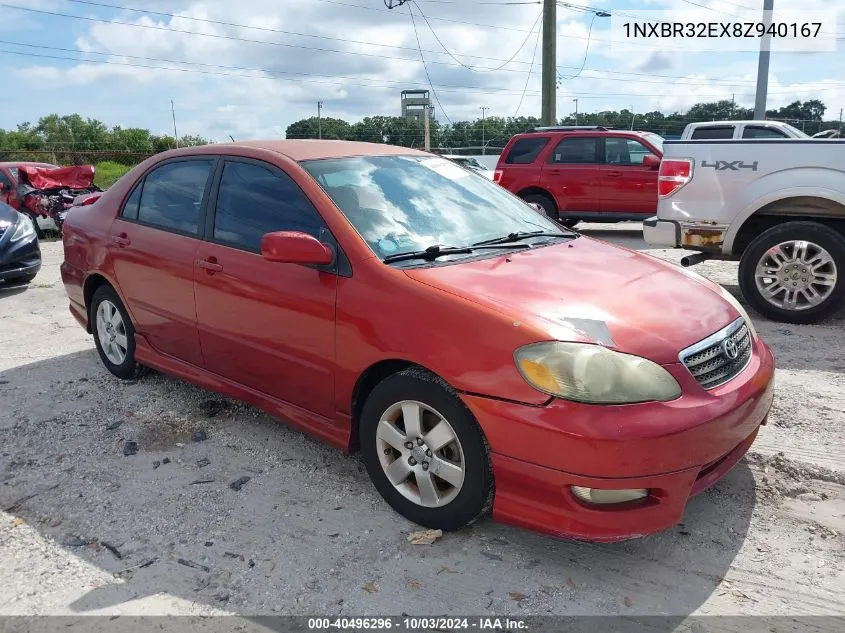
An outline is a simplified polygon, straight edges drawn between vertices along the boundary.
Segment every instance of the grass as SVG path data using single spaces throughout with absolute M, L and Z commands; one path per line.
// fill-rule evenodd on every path
M 131 169 L 132 167 L 111 161 L 105 161 L 96 164 L 96 171 L 94 183 L 99 187 L 104 190 L 114 184 L 117 180 Z

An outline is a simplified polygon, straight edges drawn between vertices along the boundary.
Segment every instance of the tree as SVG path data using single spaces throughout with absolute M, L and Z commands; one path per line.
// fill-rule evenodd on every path
M 295 122 L 287 127 L 285 135 L 286 139 L 316 139 L 320 137 L 320 130 L 322 130 L 322 139 L 349 140 L 351 137 L 351 127 L 349 123 L 341 119 L 327 117 L 322 119 L 318 122 L 317 116 Z

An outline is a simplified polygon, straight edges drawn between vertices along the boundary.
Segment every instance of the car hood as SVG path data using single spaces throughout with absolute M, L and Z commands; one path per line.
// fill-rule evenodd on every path
M 576 341 L 597 343 L 661 363 L 676 363 L 681 350 L 705 338 L 734 321 L 740 315 L 720 294 L 719 287 L 674 265 L 643 254 L 585 237 L 526 251 L 513 251 L 492 258 L 448 265 L 407 270 L 406 274 L 415 280 L 507 314 L 517 325 L 534 326 L 550 340 Z

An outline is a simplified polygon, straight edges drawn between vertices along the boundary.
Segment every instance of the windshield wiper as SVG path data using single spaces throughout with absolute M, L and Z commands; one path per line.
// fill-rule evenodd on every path
M 506 244 L 517 242 L 526 239 L 534 237 L 539 237 L 572 238 L 577 237 L 577 234 L 555 233 L 544 231 L 535 231 L 531 232 L 517 232 L 511 233 L 506 236 L 483 241 L 472 245 L 474 247 L 487 245 Z
M 528 244 L 494 244 L 479 244 L 467 247 L 445 247 L 437 245 L 431 246 L 422 251 L 416 251 L 404 253 L 399 253 L 387 256 L 383 260 L 384 263 L 390 263 L 394 262 L 418 259 L 433 261 L 439 257 L 449 255 L 470 254 L 476 250 L 489 250 L 506 248 L 513 249 L 528 249 L 532 247 Z

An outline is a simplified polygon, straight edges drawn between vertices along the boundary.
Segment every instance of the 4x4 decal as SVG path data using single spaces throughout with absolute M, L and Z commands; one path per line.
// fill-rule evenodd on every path
M 721 160 L 713 162 L 708 162 L 706 159 L 701 162 L 701 168 L 713 168 L 717 171 L 726 171 L 728 170 L 739 171 L 743 169 L 747 169 L 755 172 L 758 171 L 758 161 L 748 164 L 743 161 L 725 161 Z

